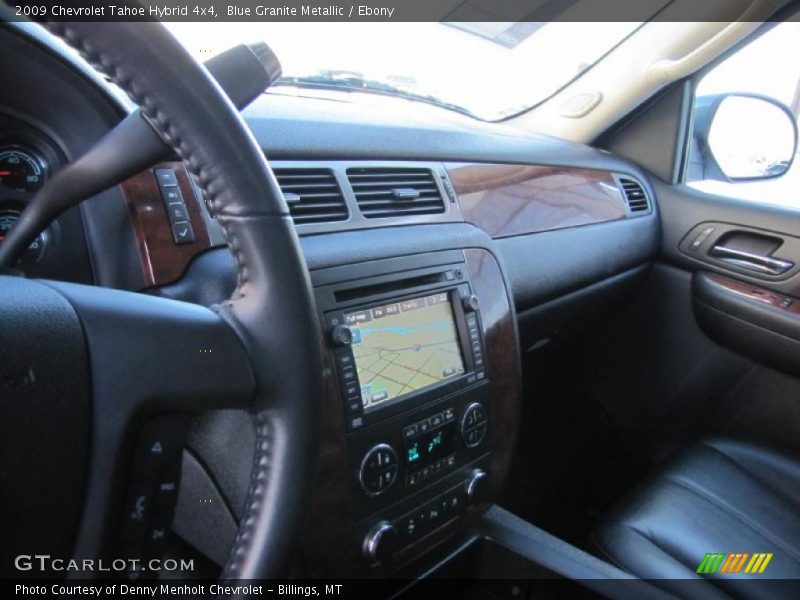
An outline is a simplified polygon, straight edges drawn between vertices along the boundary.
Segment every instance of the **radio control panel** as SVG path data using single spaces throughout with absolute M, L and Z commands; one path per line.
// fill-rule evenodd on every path
M 488 467 L 491 406 L 484 339 L 480 301 L 473 288 L 461 252 L 450 251 L 426 256 L 427 263 L 411 269 L 406 259 L 397 273 L 370 272 L 361 265 L 340 268 L 326 285 L 317 284 L 317 301 L 327 328 L 326 339 L 342 404 L 343 423 L 352 475 L 353 503 L 366 559 L 373 563 L 385 561 L 463 515 L 476 493 Z

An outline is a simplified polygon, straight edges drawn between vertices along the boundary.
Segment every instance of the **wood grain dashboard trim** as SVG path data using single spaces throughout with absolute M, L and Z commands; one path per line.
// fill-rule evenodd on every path
M 561 167 L 510 164 L 448 163 L 446 168 L 459 200 L 465 220 L 479 227 L 495 238 L 526 234 L 624 219 L 627 214 L 627 207 L 613 174 L 607 171 Z
M 160 163 L 138 174 L 122 183 L 122 188 L 137 243 L 144 280 L 147 287 L 164 285 L 177 280 L 185 271 L 192 259 L 199 254 L 211 247 L 210 239 L 195 191 L 183 162 L 174 161 Z M 175 170 L 180 190 L 185 202 L 195 237 L 195 242 L 179 245 L 174 242 L 168 216 L 154 174 L 154 169 L 167 168 Z
M 491 429 L 491 459 L 489 469 L 489 497 L 493 499 L 497 497 L 507 477 L 517 437 L 522 405 L 521 366 L 516 320 L 499 263 L 492 253 L 484 249 L 465 249 L 464 253 L 474 290 L 480 301 L 482 325 L 486 347 L 487 363 L 487 372 L 491 387 L 490 425 Z
M 729 291 L 745 297 L 752 300 L 764 303 L 772 307 L 793 315 L 800 315 L 800 300 L 741 280 L 735 279 L 722 275 L 714 273 L 708 273 L 707 277 L 713 282 Z

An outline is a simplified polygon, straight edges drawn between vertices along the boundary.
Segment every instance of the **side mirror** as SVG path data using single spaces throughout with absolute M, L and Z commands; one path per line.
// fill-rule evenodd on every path
M 771 98 L 752 94 L 736 93 L 696 97 L 694 109 L 696 151 L 700 154 L 704 179 L 730 182 L 764 180 L 782 176 L 790 169 L 795 157 L 798 141 L 798 131 L 797 122 L 791 110 L 783 104 Z

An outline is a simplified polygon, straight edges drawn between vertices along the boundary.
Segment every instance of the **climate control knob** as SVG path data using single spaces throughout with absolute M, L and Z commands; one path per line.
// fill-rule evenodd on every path
M 358 477 L 364 493 L 369 496 L 377 496 L 387 491 L 392 485 L 397 477 L 398 467 L 398 460 L 396 452 L 390 445 L 383 443 L 375 446 L 365 454 L 360 466 Z
M 488 429 L 486 408 L 481 404 L 476 402 L 469 405 L 462 416 L 460 430 L 463 442 L 469 448 L 474 448 L 481 444 L 485 437 Z
M 398 535 L 394 526 L 386 520 L 381 520 L 367 534 L 363 542 L 362 550 L 365 557 L 371 564 L 375 565 L 383 563 L 392 556 L 397 548 Z
M 465 486 L 465 490 L 468 503 L 473 504 L 478 504 L 483 500 L 483 496 L 488 478 L 487 473 L 481 469 L 474 469 L 470 474 Z

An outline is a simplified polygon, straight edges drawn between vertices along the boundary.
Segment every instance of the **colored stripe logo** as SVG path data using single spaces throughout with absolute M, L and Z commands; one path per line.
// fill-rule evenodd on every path
M 736 574 L 740 573 L 751 574 L 759 574 L 763 573 L 773 557 L 773 553 L 707 553 L 697 568 L 696 573 L 701 574 Z

